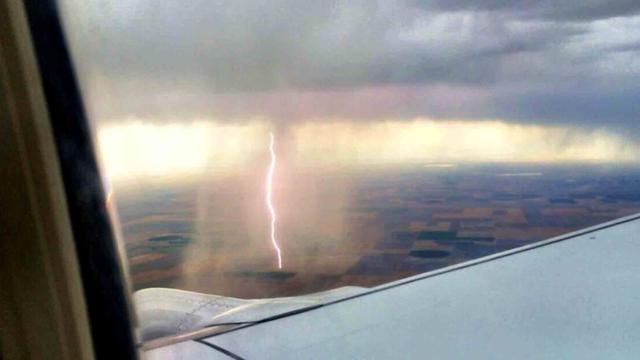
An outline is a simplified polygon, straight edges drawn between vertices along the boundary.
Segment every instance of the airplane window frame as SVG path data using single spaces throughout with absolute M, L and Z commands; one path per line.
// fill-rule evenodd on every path
M 82 97 L 66 42 L 56 0 L 24 0 L 25 8 L 51 123 L 61 169 L 79 264 L 85 300 L 91 328 L 91 337 L 97 358 L 133 359 L 138 357 L 130 295 L 126 274 L 111 224 L 105 200 L 104 190 Z

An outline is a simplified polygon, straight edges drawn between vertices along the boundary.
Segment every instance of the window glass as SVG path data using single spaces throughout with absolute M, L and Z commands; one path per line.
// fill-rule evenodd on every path
M 61 10 L 94 133 L 117 229 L 124 243 L 133 289 L 168 288 L 240 298 L 267 298 L 308 294 L 348 286 L 371 287 L 579 230 L 640 211 L 640 127 L 637 115 L 640 78 L 640 18 L 631 13 L 598 11 L 597 7 L 532 2 L 518 6 L 460 2 L 424 1 L 241 1 L 62 0 Z

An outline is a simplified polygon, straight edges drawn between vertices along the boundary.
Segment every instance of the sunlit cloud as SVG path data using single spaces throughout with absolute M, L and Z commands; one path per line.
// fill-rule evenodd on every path
M 411 122 L 390 121 L 373 123 L 311 122 L 295 126 L 293 130 L 295 140 L 297 160 L 300 165 L 352 165 L 417 163 L 496 162 L 634 162 L 640 160 L 640 145 L 603 130 L 587 130 L 570 127 L 560 127 L 512 124 L 499 121 L 441 121 L 418 119 Z
M 170 123 L 162 125 L 136 120 L 102 128 L 98 132 L 99 147 L 103 164 L 110 178 L 114 180 L 155 176 L 180 176 L 197 174 L 206 171 L 208 175 L 225 174 L 248 169 L 258 161 L 264 161 L 270 131 L 280 131 L 281 143 L 280 152 L 295 168 L 360 167 L 364 166 L 416 164 L 424 168 L 453 167 L 458 163 L 508 162 L 558 163 L 579 162 L 627 163 L 640 161 L 640 144 L 605 130 L 588 130 L 571 127 L 521 125 L 498 121 L 441 121 L 426 119 L 417 119 L 409 122 L 395 121 L 365 122 L 333 121 L 297 123 L 278 128 L 265 121 L 226 123 L 202 120 L 185 123 Z
M 241 124 L 221 124 L 206 121 L 178 122 L 163 124 L 156 124 L 135 119 L 128 121 L 122 121 L 115 125 L 104 127 L 98 130 L 97 139 L 102 163 L 109 177 L 116 180 L 154 176 L 171 176 L 192 175 L 207 170 L 223 173 L 234 171 L 248 165 L 251 159 L 260 154 L 262 144 L 266 143 L 262 136 L 267 131 L 264 123 L 256 120 Z

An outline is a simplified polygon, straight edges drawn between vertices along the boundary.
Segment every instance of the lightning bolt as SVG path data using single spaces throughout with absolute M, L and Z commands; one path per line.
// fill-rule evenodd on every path
M 278 264 L 278 268 L 282 270 L 282 261 L 281 250 L 278 244 L 276 236 L 276 223 L 277 219 L 276 212 L 273 202 L 272 195 L 273 179 L 276 163 L 276 155 L 274 148 L 275 139 L 273 133 L 270 131 L 270 139 L 269 150 L 271 159 L 266 178 L 266 204 L 271 218 L 270 231 L 270 238 L 273 246 L 277 254 Z

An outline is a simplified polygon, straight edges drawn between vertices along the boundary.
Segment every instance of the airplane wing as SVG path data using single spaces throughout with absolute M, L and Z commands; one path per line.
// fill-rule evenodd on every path
M 134 299 L 140 322 L 142 339 L 146 341 L 158 338 L 176 335 L 209 327 L 247 324 L 274 316 L 279 316 L 303 309 L 307 309 L 366 291 L 366 288 L 349 286 L 303 296 L 274 298 L 264 299 L 243 299 L 198 293 L 180 290 L 163 288 L 150 288 L 137 291 L 134 295 Z
M 310 306 L 291 305 L 295 298 L 288 298 L 290 306 L 255 314 L 249 311 L 242 318 L 222 317 L 219 326 L 210 326 L 185 334 L 148 341 L 143 348 L 147 359 L 404 359 L 423 358 L 446 359 L 572 359 L 637 358 L 640 354 L 640 214 L 538 243 L 369 289 L 356 288 L 324 298 L 320 295 Z

